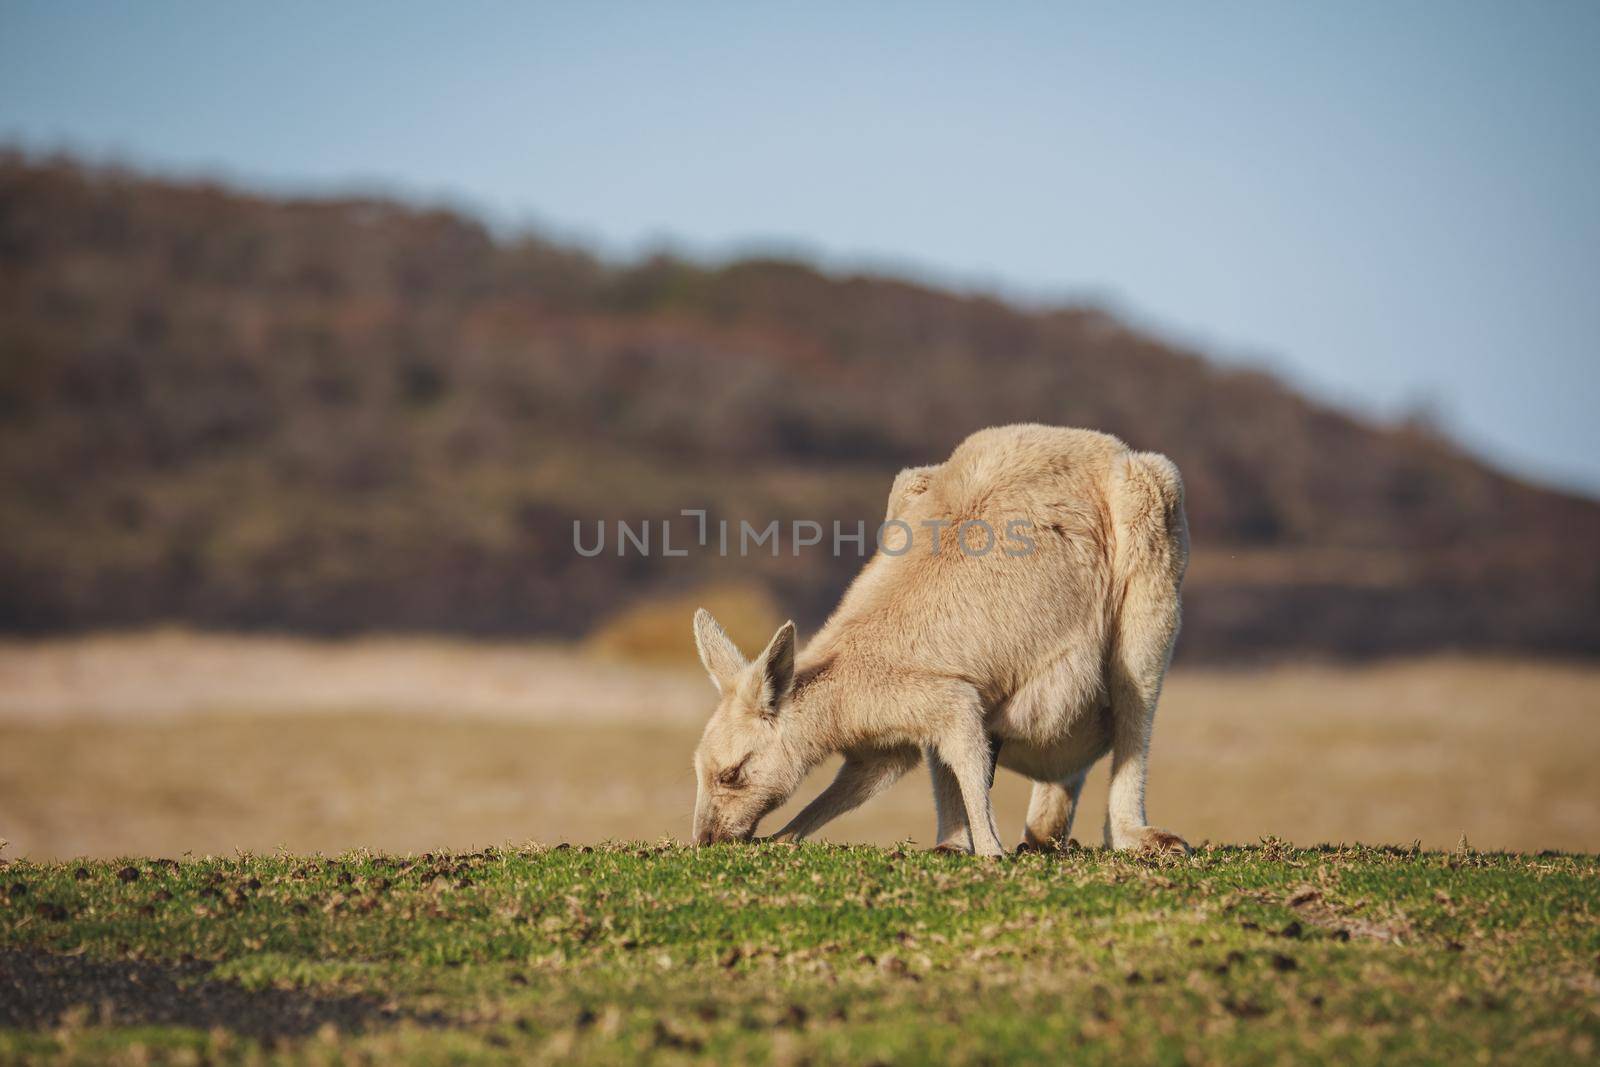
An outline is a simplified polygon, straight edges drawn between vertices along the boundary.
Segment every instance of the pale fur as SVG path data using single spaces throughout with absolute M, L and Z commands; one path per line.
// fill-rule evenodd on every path
M 775 836 L 795 841 L 877 794 L 928 754 L 938 814 L 938 845 L 996 855 L 1003 851 L 989 799 L 997 743 L 999 764 L 1035 780 L 1023 843 L 1041 847 L 1065 842 L 1084 775 L 1102 755 L 1113 757 L 1106 842 L 1115 848 L 1186 848 L 1178 837 L 1147 825 L 1144 808 L 1146 761 L 1154 713 L 1179 623 L 1179 592 L 1189 553 L 1179 473 L 1165 456 L 1131 451 L 1116 437 L 1086 430 L 1017 425 L 982 430 L 966 439 L 944 464 L 902 471 L 891 490 L 886 517 L 910 524 L 919 541 L 899 557 L 880 551 L 867 563 L 816 638 L 796 654 L 793 623 L 784 625 L 762 654 L 748 664 L 707 612 L 697 612 L 694 628 L 702 659 L 722 695 L 694 757 L 698 782 L 694 835 L 696 842 L 751 838 L 760 819 L 791 796 L 809 771 L 835 752 L 846 758 L 834 782 Z M 960 522 L 985 520 L 1003 540 L 984 556 L 962 553 L 953 541 Z M 1004 539 L 1009 521 L 1025 521 L 1035 550 L 1019 556 L 1020 541 Z M 938 554 L 931 552 L 923 521 L 948 519 Z

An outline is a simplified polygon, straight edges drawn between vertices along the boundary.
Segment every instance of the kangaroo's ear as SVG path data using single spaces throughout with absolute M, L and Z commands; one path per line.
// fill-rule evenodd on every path
M 795 623 L 789 621 L 780 627 L 766 648 L 756 660 L 756 670 L 752 673 L 757 686 L 754 702 L 764 715 L 774 715 L 793 687 L 796 632 Z
M 723 629 L 708 611 L 701 607 L 694 615 L 694 633 L 700 660 L 720 692 L 726 693 L 746 664 L 742 655 Z

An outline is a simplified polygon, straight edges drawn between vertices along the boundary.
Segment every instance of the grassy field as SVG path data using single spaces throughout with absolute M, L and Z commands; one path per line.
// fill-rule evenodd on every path
M 1600 669 L 1592 665 L 1440 658 L 1366 666 L 1174 671 L 1158 719 L 1150 802 L 1153 819 L 1196 841 L 1270 842 L 1257 847 L 1200 847 L 1190 859 L 1125 857 L 1085 848 L 990 862 L 924 853 L 933 815 L 923 773 L 826 830 L 829 844 L 687 850 L 665 839 L 684 833 L 694 792 L 688 759 L 711 698 L 698 671 L 607 659 L 572 648 L 375 639 L 336 643 L 166 633 L 0 644 L 0 891 L 0 1062 L 669 1062 L 776 1063 L 1038 1060 L 1166 1062 L 1566 1062 L 1595 1058 L 1600 1032 L 1600 861 L 1592 855 L 1600 836 L 1593 768 L 1600 751 Z M 995 794 L 1006 837 L 1017 834 L 1028 785 L 1002 773 Z M 1098 839 L 1104 769 L 1091 776 L 1077 837 Z M 1359 839 L 1392 847 L 1291 847 Z M 794 803 L 820 789 L 823 767 Z
M 5 864 L 0 870 L 0 1062 L 626 1062 L 831 1063 L 1054 1061 L 1175 1063 L 1580 1061 L 1594 1058 L 1600 1039 L 1600 863 L 1593 857 L 1363 849 L 1298 850 L 1272 842 L 1260 847 L 1200 849 L 1192 858 L 1138 858 L 1085 849 L 988 861 L 898 848 L 644 845 L 422 854 Z

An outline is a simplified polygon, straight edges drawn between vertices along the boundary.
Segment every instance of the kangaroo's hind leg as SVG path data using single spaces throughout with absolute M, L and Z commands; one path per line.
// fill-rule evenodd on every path
M 974 842 L 959 780 L 935 747 L 930 746 L 925 751 L 932 778 L 937 820 L 937 839 L 933 851 L 948 852 L 972 852 Z M 991 789 L 1003 742 L 999 735 L 989 734 L 988 739 L 990 756 L 988 778 Z
M 985 728 L 981 704 L 971 690 L 958 696 L 962 706 L 952 708 L 942 730 L 931 746 L 954 778 L 964 807 L 974 854 L 997 858 L 1005 854 L 995 823 L 990 794 L 994 771 L 995 748 L 992 736 Z
M 1145 812 L 1145 792 L 1149 748 L 1156 706 L 1167 661 L 1167 642 L 1145 638 L 1123 643 L 1110 672 L 1113 726 L 1111 776 L 1105 837 L 1108 846 L 1118 849 L 1141 849 L 1188 852 L 1187 844 L 1173 833 L 1148 825 Z
M 937 822 L 935 852 L 971 852 L 972 840 L 965 806 L 962 799 L 960 784 L 954 773 L 935 748 L 929 746 L 925 752 L 932 780 Z
M 1108 706 L 1078 716 L 1065 743 L 1052 750 L 1027 758 L 1029 754 L 1018 754 L 1027 764 L 1020 769 L 1035 781 L 1019 850 L 1061 849 L 1068 841 L 1084 782 L 1091 767 L 1110 751 L 1112 742 L 1111 712 Z
M 1187 561 L 1188 542 L 1182 507 L 1182 491 L 1175 467 L 1163 457 L 1142 453 L 1130 457 L 1114 506 L 1118 537 L 1117 565 L 1123 593 L 1105 679 L 1112 712 L 1112 758 L 1106 834 L 1107 844 L 1114 848 L 1188 852 L 1188 845 L 1177 835 L 1149 826 L 1144 812 L 1148 754 L 1155 712 L 1180 622 L 1179 590 Z
M 1087 774 L 1086 770 L 1060 781 L 1034 783 L 1022 839 L 1019 850 L 1049 850 L 1061 848 L 1068 842 L 1076 808 Z

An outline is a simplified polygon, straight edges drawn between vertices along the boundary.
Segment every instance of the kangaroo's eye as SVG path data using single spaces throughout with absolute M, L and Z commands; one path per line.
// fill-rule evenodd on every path
M 748 761 L 748 756 L 735 764 L 725 769 L 718 774 L 716 780 L 718 784 L 727 787 L 736 787 L 742 784 L 745 765 Z

